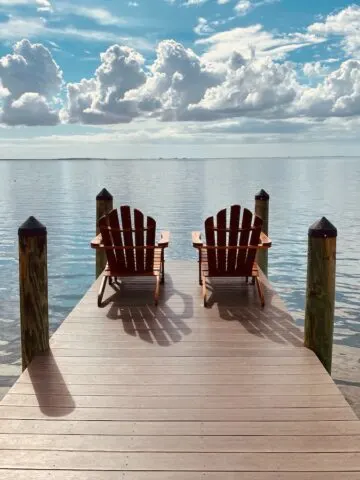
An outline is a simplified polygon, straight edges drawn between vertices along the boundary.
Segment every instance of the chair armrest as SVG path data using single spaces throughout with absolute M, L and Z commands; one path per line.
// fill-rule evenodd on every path
M 99 234 L 91 241 L 91 248 L 92 248 L 96 249 L 101 248 L 102 244 L 102 236 L 103 235 Z
M 168 247 L 169 242 L 170 238 L 170 232 L 168 231 L 162 231 L 160 235 L 160 239 L 158 243 L 158 246 L 162 248 L 164 248 Z
M 201 239 L 201 232 L 193 231 L 192 234 L 192 239 L 193 247 L 198 248 L 203 246 L 203 242 Z
M 271 240 L 265 233 L 261 232 L 260 239 L 261 243 L 260 245 L 264 247 L 269 248 L 272 246 L 272 242 Z

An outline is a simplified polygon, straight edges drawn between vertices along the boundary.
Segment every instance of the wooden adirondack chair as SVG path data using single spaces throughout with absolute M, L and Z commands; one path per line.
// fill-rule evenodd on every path
M 257 249 L 271 247 L 271 241 L 261 230 L 263 222 L 258 216 L 254 215 L 247 209 L 243 210 L 242 219 L 240 223 L 241 209 L 240 205 L 233 205 L 230 210 L 229 222 L 227 224 L 227 210 L 223 209 L 217 214 L 215 222 L 214 217 L 209 217 L 205 222 L 205 234 L 206 244 L 201 241 L 201 232 L 192 232 L 193 246 L 199 250 L 199 282 L 203 289 L 204 306 L 207 306 L 206 277 L 239 277 L 252 278 L 252 283 L 256 284 L 262 307 L 265 305 L 265 301 L 262 287 L 259 281 L 259 268 L 255 260 Z
M 91 242 L 91 247 L 97 249 L 105 249 L 107 260 L 98 296 L 98 304 L 100 308 L 107 281 L 111 285 L 112 281 L 122 277 L 145 276 L 154 276 L 156 280 L 155 295 L 155 306 L 158 302 L 160 283 L 164 283 L 164 249 L 169 245 L 169 232 L 162 232 L 160 240 L 156 245 L 155 239 L 156 235 L 156 221 L 150 217 L 145 218 L 141 211 L 134 209 L 134 221 L 132 225 L 131 210 L 129 206 L 120 206 L 121 224 L 119 220 L 118 211 L 115 209 L 99 219 L 100 234 Z

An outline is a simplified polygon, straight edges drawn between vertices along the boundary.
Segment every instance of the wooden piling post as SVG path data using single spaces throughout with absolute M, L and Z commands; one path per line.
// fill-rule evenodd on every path
M 49 349 L 48 291 L 47 264 L 47 232 L 46 227 L 33 217 L 29 217 L 27 221 L 18 228 L 19 244 L 19 275 L 20 297 L 21 337 L 22 361 L 22 369 L 25 370 L 35 355 L 45 352 Z
M 255 195 L 255 214 L 263 220 L 262 230 L 267 236 L 269 232 L 269 202 L 270 196 L 265 190 L 261 189 L 259 193 Z M 267 278 L 268 274 L 268 249 L 260 249 L 257 253 L 256 260 L 259 266 Z
M 100 233 L 98 222 L 100 218 L 109 212 L 113 209 L 113 197 L 105 188 L 96 196 L 96 236 Z M 104 250 L 96 249 L 96 279 L 100 276 L 104 269 L 106 265 L 106 254 Z
M 336 251 L 337 229 L 324 217 L 309 227 L 308 238 L 308 264 L 304 341 L 305 339 L 305 346 L 314 351 L 330 375 L 331 373 L 334 318 L 335 296 Z

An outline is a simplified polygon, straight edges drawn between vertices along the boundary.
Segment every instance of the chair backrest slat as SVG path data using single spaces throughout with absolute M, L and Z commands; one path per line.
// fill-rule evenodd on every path
M 258 228 L 251 231 L 250 242 L 249 240 L 249 245 L 253 246 L 257 246 L 258 245 L 260 240 L 261 230 L 263 222 L 262 221 L 259 217 L 255 215 L 254 218 L 253 226 Z M 245 271 L 251 271 L 256 255 L 256 250 L 257 249 L 253 248 L 247 250 L 247 256 L 246 258 L 244 267 Z
M 240 238 L 239 245 L 244 246 L 248 245 L 250 234 L 250 229 L 252 225 L 252 219 L 253 215 L 248 209 L 244 209 L 243 214 L 241 228 L 244 230 L 240 232 Z M 247 253 L 247 249 L 242 249 L 238 251 L 236 267 L 236 273 L 239 274 L 244 268 Z
M 206 244 L 209 246 L 215 246 L 214 220 L 213 216 L 205 220 L 205 232 Z M 209 274 L 216 273 L 217 269 L 217 257 L 215 249 L 210 249 L 207 251 L 207 255 Z
M 229 239 L 228 246 L 238 246 L 238 241 L 239 231 L 238 233 L 240 219 L 241 207 L 238 205 L 234 205 L 231 207 L 230 220 L 230 226 Z M 228 251 L 228 255 L 227 270 L 229 274 L 234 273 L 236 268 L 237 254 L 238 254 L 237 250 L 233 249 Z
M 99 219 L 99 226 L 102 237 L 103 244 L 107 247 L 113 247 L 113 239 L 110 230 L 108 229 L 109 225 L 108 216 L 107 214 Z M 112 249 L 106 249 L 107 260 L 110 269 L 117 270 L 117 261 L 115 251 Z
M 225 247 L 227 244 L 226 220 L 226 208 L 217 213 L 217 245 L 220 246 Z M 217 267 L 219 271 L 226 271 L 227 259 L 227 253 L 225 249 L 217 250 Z
M 119 219 L 117 209 L 113 209 L 108 215 L 108 219 L 109 225 L 111 229 L 111 234 L 114 245 L 119 246 L 123 246 L 122 235 L 120 231 Z M 124 250 L 115 250 L 115 254 L 117 262 L 117 270 L 126 270 L 126 263 L 125 259 Z
M 122 226 L 124 230 L 123 234 L 124 246 L 130 247 L 134 246 L 132 232 L 131 233 L 132 226 L 130 206 L 121 206 L 120 209 Z M 131 272 L 135 272 L 135 261 L 134 250 L 130 248 L 125 250 L 125 254 L 127 266 L 127 270 Z
M 156 227 L 156 223 L 154 219 L 150 217 L 147 217 L 147 223 L 146 242 L 146 246 L 155 246 Z M 153 269 L 154 261 L 154 249 L 146 249 L 146 253 L 145 266 L 146 271 L 150 271 Z
M 135 245 L 139 247 L 144 246 L 144 216 L 142 212 L 134 208 L 134 214 L 135 236 Z M 137 272 L 144 272 L 144 261 L 145 249 L 138 248 L 135 253 L 136 255 L 136 268 Z

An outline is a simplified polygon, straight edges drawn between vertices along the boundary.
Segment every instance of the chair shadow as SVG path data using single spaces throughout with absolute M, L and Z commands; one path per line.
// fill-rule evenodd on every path
M 167 347 L 182 341 L 184 337 L 192 333 L 191 329 L 185 321 L 193 317 L 193 297 L 175 288 L 170 274 L 166 273 L 165 282 L 161 287 L 159 302 L 157 308 L 153 302 L 154 279 L 143 279 L 139 283 L 139 278 L 132 281 L 127 279 L 119 285 L 111 285 L 115 292 L 103 302 L 105 306 L 111 304 L 106 316 L 110 319 L 122 321 L 124 332 L 129 335 L 149 344 Z M 178 297 L 179 309 L 174 309 L 169 306 L 168 302 L 173 296 Z
M 267 279 L 261 276 L 261 281 L 263 285 L 265 297 L 265 307 L 261 308 L 255 284 L 245 283 L 244 279 L 213 281 L 208 286 L 208 308 L 218 307 L 220 318 L 226 321 L 236 322 L 244 328 L 251 334 L 260 338 L 266 339 L 280 345 L 291 345 L 297 347 L 303 347 L 303 333 L 296 325 L 294 320 L 277 294 L 271 287 Z
M 49 417 L 66 417 L 75 410 L 76 405 L 72 396 L 68 389 L 65 381 L 57 365 L 56 360 L 50 349 L 46 354 L 41 355 L 42 360 L 41 367 L 33 362 L 28 366 L 27 370 L 37 399 L 38 405 L 42 413 Z

